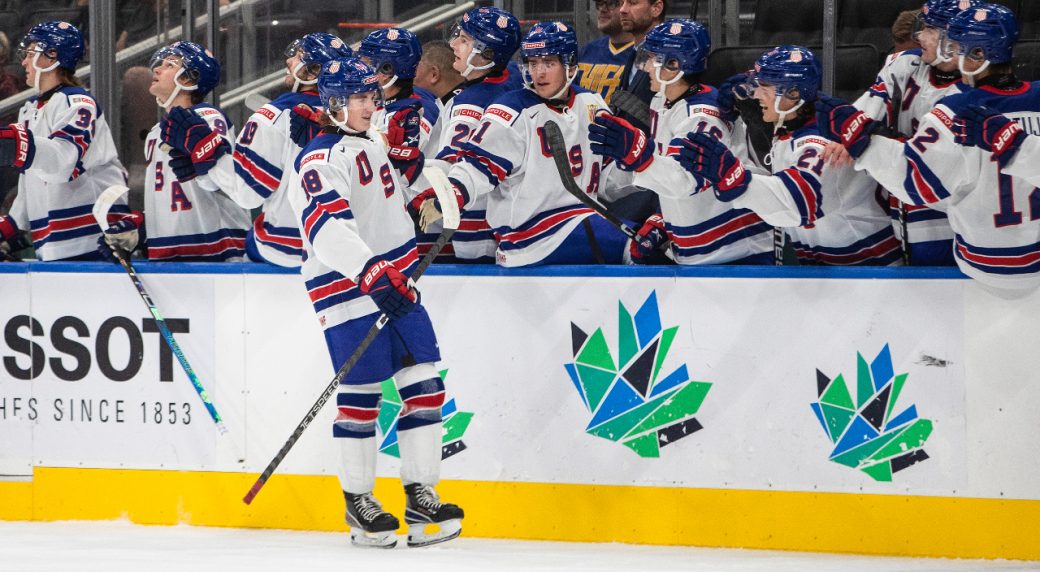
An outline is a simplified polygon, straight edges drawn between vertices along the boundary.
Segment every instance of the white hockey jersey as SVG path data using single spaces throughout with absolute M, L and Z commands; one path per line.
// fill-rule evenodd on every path
M 1010 162 L 1004 167 L 1003 172 L 1009 175 L 1023 179 L 1035 186 L 1040 187 L 1040 125 L 1034 124 L 1030 127 L 1023 127 L 1032 135 L 1028 135 Z
M 83 88 L 61 86 L 56 88 L 44 97 L 32 97 L 24 104 L 18 115 L 18 122 L 28 129 L 35 144 L 35 152 L 30 165 L 18 178 L 18 192 L 7 217 L 0 217 L 0 223 L 13 223 L 18 229 L 30 231 L 37 258 L 42 261 L 61 260 L 95 252 L 101 230 L 91 214 L 95 201 L 107 187 L 126 184 L 126 173 L 117 156 L 109 126 L 95 99 Z M 113 214 L 129 213 L 124 195 L 112 209 Z
M 837 167 L 825 164 L 822 155 L 827 142 L 819 133 L 813 120 L 792 132 L 783 131 L 774 138 L 771 150 L 771 175 L 760 172 L 752 174 L 748 190 L 733 199 L 715 190 L 721 200 L 731 200 L 735 207 L 751 209 L 769 224 L 785 228 L 800 263 L 806 265 L 900 265 L 902 256 L 901 245 L 895 235 L 887 213 L 876 194 L 877 182 L 850 166 Z
M 544 124 L 551 119 L 559 125 L 567 144 L 572 174 L 578 186 L 594 197 L 608 188 L 620 188 L 630 185 L 632 175 L 618 170 L 612 161 L 591 153 L 587 129 L 597 112 L 608 109 L 601 96 L 573 87 L 569 102 L 561 108 L 550 107 L 531 90 L 523 89 L 510 92 L 499 98 L 485 110 L 482 124 L 463 146 L 459 161 L 449 170 L 449 177 L 466 189 L 472 204 L 481 197 L 487 196 L 487 220 L 494 230 L 498 246 L 495 259 L 500 266 L 513 267 L 538 263 L 554 251 L 580 222 L 595 212 L 565 190 L 548 147 L 544 133 Z
M 250 222 L 249 212 L 238 205 L 204 176 L 183 183 L 177 180 L 169 163 L 170 157 L 160 146 L 160 124 L 156 124 L 149 133 L 145 141 L 146 166 L 144 199 L 147 255 L 150 260 L 205 261 L 241 261 L 245 254 L 245 241 Z M 192 110 L 230 143 L 233 139 L 232 126 L 221 111 L 204 103 L 191 107 Z
M 890 56 L 881 70 L 871 88 L 857 99 L 853 105 L 871 117 L 906 135 L 914 133 L 922 117 L 929 113 L 937 102 L 945 96 L 961 92 L 967 87 L 959 81 L 960 75 L 945 79 L 939 76 L 935 68 L 921 60 L 921 49 L 912 49 Z M 953 240 L 953 232 L 944 212 L 920 205 L 904 205 L 909 243 L 948 240 Z M 903 232 L 899 228 L 898 200 L 893 196 L 890 201 L 890 213 L 899 233 Z
M 327 329 L 350 320 L 377 312 L 376 304 L 358 289 L 356 281 L 368 261 L 376 256 L 389 261 L 408 276 L 419 262 L 412 221 L 406 212 L 402 185 L 386 154 L 382 141 L 374 141 L 364 136 L 322 134 L 314 139 L 298 157 L 288 188 L 289 200 L 303 232 L 305 253 L 302 271 L 309 294 L 322 327 Z
M 456 163 L 464 145 L 479 128 L 485 110 L 495 99 L 511 90 L 510 72 L 505 69 L 501 75 L 489 76 L 463 84 L 462 90 L 447 101 L 433 130 L 433 138 L 426 156 L 427 161 L 433 159 Z M 487 203 L 485 197 L 475 199 L 466 211 L 462 213 L 459 228 L 452 237 L 453 253 L 459 258 L 469 260 L 489 259 L 495 255 L 496 246 L 493 231 L 486 218 Z M 427 229 L 428 233 L 439 233 L 439 225 Z
M 635 173 L 633 183 L 640 187 L 652 190 L 658 194 L 666 231 L 675 260 L 678 264 L 719 264 L 742 261 L 772 252 L 772 228 L 766 224 L 752 211 L 735 208 L 731 204 L 717 200 L 710 191 L 710 184 L 686 171 L 672 156 L 678 151 L 668 147 L 673 138 L 682 138 L 691 132 L 706 132 L 729 146 L 733 127 L 723 119 L 715 103 L 717 91 L 705 85 L 701 91 L 666 107 L 664 95 L 658 93 L 651 102 L 653 136 L 657 144 L 657 151 L 652 163 L 642 171 Z
M 318 94 L 311 92 L 287 92 L 259 108 L 250 117 L 238 135 L 233 154 L 223 156 L 202 180 L 210 182 L 206 187 L 221 189 L 244 209 L 263 208 L 252 224 L 253 239 L 258 252 L 267 262 L 284 267 L 299 267 L 302 262 L 303 247 L 296 218 L 284 191 L 293 170 L 293 163 L 301 150 L 292 140 L 289 133 L 292 107 L 301 103 L 314 108 L 320 105 Z
M 967 275 L 991 286 L 1002 288 L 1033 288 L 1040 284 L 1040 194 L 1035 186 L 1023 178 L 1004 172 L 988 151 L 956 144 L 952 128 L 956 112 L 971 104 L 990 107 L 1020 122 L 1030 134 L 1040 135 L 1040 85 L 1024 82 L 1017 89 L 1001 90 L 991 87 L 981 87 L 945 98 L 924 118 L 911 140 L 905 143 L 875 136 L 856 164 L 856 169 L 865 169 L 904 201 L 916 204 L 944 203 L 955 235 L 954 253 L 959 267 Z

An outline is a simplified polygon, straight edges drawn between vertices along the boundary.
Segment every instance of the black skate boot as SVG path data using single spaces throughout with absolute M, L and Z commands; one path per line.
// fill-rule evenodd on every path
M 379 503 L 371 493 L 359 494 L 352 494 L 344 491 L 347 509 L 346 514 L 346 521 L 351 529 L 351 539 L 353 544 L 366 547 L 389 548 L 395 547 L 397 543 L 396 531 L 399 527 L 399 520 L 391 514 L 384 511 Z
M 464 516 L 463 510 L 455 504 L 441 503 L 437 494 L 432 486 L 417 483 L 405 485 L 406 499 L 405 520 L 409 527 L 408 540 L 408 547 L 423 547 L 457 538 L 461 532 L 461 520 Z M 440 527 L 437 532 L 427 534 L 425 530 L 427 525 L 432 524 Z

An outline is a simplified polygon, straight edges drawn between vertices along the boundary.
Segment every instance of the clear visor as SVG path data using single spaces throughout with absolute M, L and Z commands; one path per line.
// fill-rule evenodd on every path
M 284 51 L 284 55 L 287 59 L 295 56 L 301 52 L 302 40 L 300 39 L 296 39 L 288 45 Z
M 561 68 L 563 64 L 558 56 L 534 56 L 524 59 L 522 67 L 530 74 L 540 70 L 551 72 Z
M 19 62 L 23 60 L 28 56 L 33 57 L 37 54 L 41 54 L 56 59 L 57 53 L 53 50 L 45 50 L 39 46 L 36 42 L 32 41 L 27 43 L 24 39 L 19 45 L 16 52 L 16 57 Z
M 461 36 L 463 32 L 459 22 L 455 22 L 448 30 L 445 39 L 449 42 L 453 41 Z
M 659 68 L 671 72 L 677 72 L 681 71 L 682 62 L 677 58 L 666 54 L 661 54 L 653 52 L 641 47 L 637 53 L 636 60 L 636 64 L 637 68 L 652 74 L 655 68 Z
M 360 55 L 360 59 L 375 70 L 378 73 L 387 76 L 391 76 L 395 75 L 393 64 L 387 61 L 381 62 L 374 61 L 370 56 L 364 55 Z
M 384 98 L 381 90 L 376 90 L 345 96 L 332 96 L 329 98 L 328 111 L 333 114 L 337 114 L 341 110 L 345 109 L 348 113 L 363 111 L 367 109 L 378 109 L 384 107 Z
M 980 46 L 971 47 L 963 45 L 956 41 L 951 39 L 944 32 L 939 47 L 939 51 L 942 56 L 948 59 L 952 59 L 963 55 L 966 59 L 978 62 L 983 62 L 987 59 L 984 48 Z
M 753 73 L 749 76 L 747 84 L 745 84 L 748 91 L 748 97 L 753 96 L 754 91 L 760 88 L 766 89 L 769 88 L 774 88 L 777 95 L 796 101 L 801 99 L 800 91 L 797 86 L 790 86 L 785 88 L 761 79 L 757 74 Z

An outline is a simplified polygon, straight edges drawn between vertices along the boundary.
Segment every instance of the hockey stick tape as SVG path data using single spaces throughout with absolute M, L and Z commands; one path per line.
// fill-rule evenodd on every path
M 423 172 L 433 189 L 441 206 L 443 218 L 443 227 L 446 229 L 457 229 L 460 223 L 460 214 L 457 201 L 453 187 L 444 172 L 435 167 L 427 166 Z
M 108 219 L 108 215 L 109 211 L 113 205 L 121 196 L 129 191 L 129 187 L 122 185 L 113 185 L 104 190 L 96 201 L 92 209 L 92 213 L 94 218 L 102 229 L 108 228 L 109 224 Z

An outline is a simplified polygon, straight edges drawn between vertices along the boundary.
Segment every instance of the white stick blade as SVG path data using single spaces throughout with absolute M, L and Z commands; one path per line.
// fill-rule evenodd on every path
M 129 188 L 123 185 L 113 185 L 104 190 L 96 201 L 92 209 L 92 213 L 99 226 L 103 229 L 108 228 L 108 212 L 116 201 L 125 193 L 129 191 Z
M 455 197 L 455 193 L 450 182 L 444 172 L 433 166 L 426 166 L 423 171 L 438 198 L 442 210 L 443 220 L 443 227 L 447 229 L 457 229 L 460 223 L 460 213 L 458 207 L 458 203 Z

